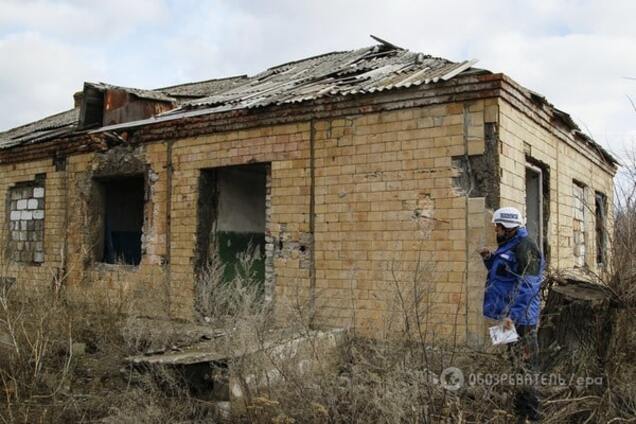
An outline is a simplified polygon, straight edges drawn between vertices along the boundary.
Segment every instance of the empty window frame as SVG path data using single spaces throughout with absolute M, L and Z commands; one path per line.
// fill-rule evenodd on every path
M 15 262 L 31 264 L 40 264 L 44 262 L 44 199 L 45 191 L 43 178 L 38 178 L 34 181 L 19 183 L 9 189 L 8 209 L 9 217 L 8 256 Z
M 541 168 L 533 165 L 527 164 L 525 181 L 526 189 L 526 217 L 527 221 L 526 225 L 529 235 L 535 242 L 537 246 L 543 253 L 544 239 L 544 218 L 543 213 L 544 209 L 543 178 L 543 172 Z
M 595 192 L 595 223 L 596 237 L 595 241 L 596 247 L 596 261 L 597 265 L 602 266 L 606 265 L 607 261 L 607 198 L 605 194 L 600 192 Z
M 144 177 L 140 175 L 96 180 L 95 181 L 96 194 L 93 198 L 97 214 L 95 233 L 97 239 L 94 244 L 96 261 L 112 264 L 138 265 L 141 261 L 142 251 L 142 232 L 144 216 Z
M 575 180 L 572 185 L 573 191 L 572 197 L 573 201 L 573 214 L 572 218 L 573 236 L 573 243 L 574 265 L 577 267 L 584 267 L 586 264 L 585 256 L 586 257 L 586 205 L 585 199 L 586 189 L 585 185 Z

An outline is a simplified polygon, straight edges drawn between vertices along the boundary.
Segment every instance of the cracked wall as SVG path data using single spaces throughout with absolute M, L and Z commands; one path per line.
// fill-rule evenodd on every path
M 556 131 L 564 131 L 557 128 L 552 133 L 505 101 L 501 99 L 500 152 L 501 194 L 501 206 L 514 206 L 525 212 L 525 191 L 526 165 L 541 166 L 544 170 L 544 187 L 547 191 L 544 197 L 544 213 L 549 213 L 549 219 L 544 228 L 545 247 L 548 261 L 552 267 L 563 269 L 572 269 L 583 264 L 587 268 L 599 274 L 602 270 L 596 262 L 596 244 L 595 237 L 589 237 L 582 257 L 577 261 L 574 252 L 579 237 L 577 230 L 583 230 L 588 234 L 594 234 L 597 223 L 594 215 L 595 193 L 603 193 L 611 204 L 613 196 L 613 186 L 612 171 L 608 165 L 598 159 L 598 154 L 579 142 L 558 137 Z M 585 186 L 582 198 L 589 219 L 582 223 L 583 227 L 579 228 L 575 211 L 577 203 L 574 187 L 577 184 Z M 606 217 L 606 228 L 612 228 L 612 218 L 611 214 Z
M 67 241 L 68 257 L 69 290 L 78 298 L 90 301 L 104 301 L 115 307 L 124 307 L 139 315 L 171 317 L 169 276 L 166 267 L 166 222 L 165 201 L 167 192 L 166 181 L 166 145 L 158 144 L 139 146 L 123 144 L 92 154 L 75 155 L 68 158 L 66 168 L 69 200 Z M 138 240 L 141 257 L 139 264 L 112 264 L 105 260 L 104 248 L 106 200 L 107 191 L 134 179 L 143 185 L 138 191 L 143 191 L 142 205 L 136 206 L 141 214 L 141 233 Z M 121 211 L 124 218 L 130 211 Z
M 171 234 L 171 268 L 173 296 L 173 307 L 184 315 L 192 314 L 195 289 L 196 269 L 202 264 L 201 249 L 210 243 L 209 231 L 196 231 L 202 221 L 213 222 L 214 207 L 201 194 L 210 191 L 211 181 L 208 172 L 226 167 L 270 163 L 269 176 L 266 180 L 263 194 L 260 189 L 258 196 L 265 204 L 265 258 L 264 269 L 266 285 L 264 294 L 268 300 L 275 302 L 281 311 L 285 310 L 285 304 L 293 304 L 299 299 L 309 298 L 309 270 L 303 257 L 292 253 L 293 241 L 304 241 L 302 234 L 309 234 L 309 196 L 310 190 L 309 159 L 309 125 L 302 123 L 224 132 L 177 140 L 171 148 L 174 168 L 173 193 L 170 212 L 173 223 Z
M 467 209 L 465 197 L 454 188 L 453 181 L 457 174 L 452 158 L 466 154 L 464 122 L 465 107 L 461 102 L 362 115 L 316 123 L 316 290 L 318 322 L 329 325 L 355 325 L 362 334 L 383 336 L 404 330 L 395 296 L 399 289 L 406 297 L 413 292 L 413 280 L 418 279 L 418 288 L 430 294 L 430 304 L 425 307 L 431 335 L 448 338 L 456 329 L 462 341 L 466 330 L 465 296 Z M 453 325 L 458 312 L 458 326 Z
M 27 294 L 41 290 L 48 290 L 55 287 L 56 279 L 61 273 L 64 262 L 63 258 L 65 225 L 64 216 L 60 211 L 64 203 L 64 174 L 58 171 L 51 160 L 38 160 L 36 161 L 0 165 L 0 195 L 5 201 L 0 202 L 0 218 L 2 222 L 2 231 L 0 235 L 0 241 L 3 247 L 0 251 L 0 263 L 2 263 L 2 272 L 0 276 L 0 283 L 11 282 L 11 286 L 27 284 Z M 36 238 L 33 234 L 37 226 L 39 241 L 33 240 L 34 247 L 32 260 L 26 257 L 18 261 L 12 254 L 11 243 L 12 231 L 22 231 L 24 225 L 25 231 L 23 238 Z M 15 201 L 16 210 L 18 200 L 26 200 L 26 209 L 20 210 L 20 220 L 11 220 L 12 202 Z M 20 195 L 21 199 L 11 199 L 17 188 L 28 188 L 27 193 L 23 192 Z M 31 212 L 31 220 L 22 218 L 22 211 Z M 15 230 L 18 225 L 21 230 Z M 38 258 L 34 256 L 38 251 Z M 22 238 L 16 233 L 18 239 Z M 41 199 L 45 200 L 40 204 Z
M 474 138 L 470 141 L 473 151 L 461 156 L 455 156 L 452 158 L 453 164 L 457 171 L 457 175 L 453 179 L 454 186 L 459 194 L 470 197 L 485 197 L 486 205 L 489 209 L 496 210 L 499 206 L 499 158 L 497 150 L 498 143 L 497 138 L 497 121 L 492 122 L 484 122 L 483 127 L 484 133 L 482 138 L 483 142 L 483 151 L 474 143 L 479 140 Z M 489 119 L 494 119 L 494 116 L 490 116 Z
M 564 266 L 571 260 L 573 245 L 571 184 L 574 179 L 587 184 L 589 193 L 605 193 L 611 205 L 611 176 L 590 154 L 586 157 L 534 124 L 529 118 L 500 99 L 450 103 L 287 124 L 217 132 L 207 135 L 136 145 L 127 143 L 96 153 L 75 154 L 69 157 L 2 165 L 0 194 L 6 197 L 11 186 L 46 173 L 45 194 L 44 263 L 39 267 L 12 262 L 2 280 L 27 276 L 30 285 L 50 288 L 56 275 L 69 275 L 66 284 L 88 299 L 134 300 L 137 314 L 193 320 L 197 269 L 202 265 L 202 246 L 210 246 L 210 230 L 200 231 L 201 221 L 214 222 L 214 209 L 205 196 L 208 170 L 256 164 L 271 164 L 265 186 L 256 196 L 264 202 L 265 218 L 258 231 L 262 231 L 266 255 L 263 266 L 267 298 L 275 308 L 277 318 L 282 321 L 295 305 L 312 304 L 317 325 L 338 326 L 355 325 L 362 334 L 373 336 L 401 329 L 386 327 L 396 313 L 395 290 L 409 291 L 415 274 L 431 296 L 426 315 L 435 337 L 457 336 L 459 340 L 475 341 L 485 329 L 481 311 L 485 270 L 475 250 L 482 246 L 496 246 L 490 220 L 492 209 L 501 206 L 524 207 L 526 162 L 533 159 L 549 167 L 549 210 L 552 215 L 547 232 L 553 259 Z M 144 200 L 140 263 L 136 266 L 101 264 L 94 249 L 100 244 L 100 211 L 104 207 L 98 182 L 129 175 L 144 176 Z M 7 204 L 2 204 L 2 216 L 8 216 Z M 594 255 L 594 245 L 586 250 Z

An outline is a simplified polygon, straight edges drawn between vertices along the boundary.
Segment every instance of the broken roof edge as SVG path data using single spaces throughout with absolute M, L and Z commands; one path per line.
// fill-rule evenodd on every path
M 4 131 L 0 131 L 0 138 L 5 134 L 22 129 L 26 129 L 26 127 L 32 126 L 50 120 L 70 113 L 79 109 L 78 107 L 75 107 L 43 117 L 34 121 L 29 122 L 9 129 Z M 58 125 L 52 125 L 38 128 L 41 129 L 45 129 L 58 128 L 69 124 L 60 124 Z
M 83 131 L 87 141 L 94 136 L 103 136 L 106 131 L 125 132 L 131 129 L 135 142 L 143 143 L 161 140 L 186 138 L 226 131 L 309 120 L 313 118 L 324 119 L 360 113 L 369 113 L 455 102 L 463 102 L 491 98 L 500 98 L 550 132 L 560 141 L 574 148 L 584 147 L 592 154 L 597 165 L 606 168 L 609 173 L 615 172 L 615 166 L 604 157 L 599 149 L 593 149 L 583 144 L 561 125 L 555 125 L 550 111 L 530 99 L 528 91 L 505 75 L 472 69 L 451 80 L 425 86 L 416 86 L 402 90 L 386 91 L 364 94 L 322 98 L 295 104 L 282 104 L 259 108 L 221 111 L 191 110 L 177 116 L 166 116 Z M 39 155 L 35 153 L 36 145 L 13 146 L 2 150 L 2 164 L 32 160 L 35 156 L 44 157 L 52 151 L 66 148 L 53 140 L 44 142 Z M 60 141 L 75 139 L 80 140 L 78 132 L 61 136 Z
M 176 103 L 176 98 L 169 96 L 164 93 L 159 91 L 129 87 L 122 86 L 101 82 L 92 82 L 86 81 L 84 84 L 84 90 L 87 87 L 94 88 L 101 91 L 110 90 L 121 90 L 140 99 L 152 100 L 170 103 Z
M 492 74 L 490 71 L 472 67 L 476 61 L 453 62 L 449 60 L 406 50 L 384 42 L 373 46 L 341 52 L 331 52 L 277 65 L 251 77 L 244 75 L 207 80 L 210 83 L 237 80 L 236 87 L 241 87 L 263 74 L 298 63 L 307 62 L 325 57 L 360 52 L 374 52 L 369 55 L 353 55 L 344 62 L 334 64 L 334 71 L 342 70 L 345 65 L 357 64 L 360 59 L 366 57 L 372 65 L 361 67 L 366 79 L 360 79 L 361 74 L 351 74 L 347 72 L 343 79 L 350 85 L 340 91 L 331 92 L 321 89 L 314 93 L 301 91 L 289 94 L 282 90 L 281 96 L 266 103 L 260 99 L 268 95 L 273 84 L 275 88 L 284 88 L 285 81 L 274 80 L 269 86 L 265 85 L 253 95 L 248 91 L 245 98 L 236 93 L 239 98 L 219 97 L 219 103 L 200 104 L 194 107 L 176 104 L 172 109 L 161 114 L 146 119 L 92 129 L 91 133 L 142 127 L 169 121 L 185 119 L 207 115 L 220 115 L 241 110 L 249 112 L 280 107 L 285 108 L 299 107 L 303 109 L 312 108 L 311 103 L 320 105 L 335 104 L 348 98 L 372 97 L 380 93 L 394 92 L 398 96 L 406 91 L 410 92 L 425 91 L 435 93 L 437 87 L 444 87 L 461 78 L 486 74 L 495 75 L 492 79 L 499 78 L 510 83 L 520 95 L 526 107 L 540 111 L 541 125 L 546 125 L 564 141 L 589 146 L 602 163 L 608 162 L 614 168 L 618 161 L 590 137 L 584 134 L 568 114 L 556 108 L 541 95 L 522 86 L 504 74 Z M 400 63 L 393 63 L 391 59 L 385 64 L 374 65 L 383 54 L 391 58 L 396 54 L 408 56 L 406 63 L 410 60 L 421 63 L 422 58 L 444 63 L 438 68 L 427 64 L 412 69 L 416 74 L 430 71 L 430 75 L 420 76 L 411 83 L 401 85 L 404 81 L 408 81 L 414 74 L 406 74 L 404 79 L 397 81 L 391 79 L 403 69 L 387 71 L 387 81 L 374 86 L 378 66 L 386 68 Z M 188 83 L 152 90 L 138 89 L 103 83 L 84 83 L 99 89 L 112 88 L 125 90 L 137 97 L 165 100 L 171 102 L 176 100 L 160 90 L 169 90 L 181 87 L 193 87 L 206 81 Z M 33 127 L 32 134 L 41 130 L 36 124 L 48 118 L 27 124 L 17 128 Z M 323 82 L 329 75 L 328 69 L 319 71 L 316 78 Z M 222 87 L 219 93 L 230 93 L 232 89 L 227 90 Z M 217 100 L 212 97 L 201 96 L 199 102 L 209 98 Z M 4 133 L 14 132 L 16 127 Z M 309 81 L 310 85 L 314 85 L 315 81 Z M 367 81 L 371 81 L 371 85 L 365 85 Z M 52 116 L 63 115 L 67 111 Z M 183 97 L 200 97 L 184 95 Z M 31 144 L 38 142 L 34 139 Z M 18 146 L 12 145 L 7 149 Z
M 179 112 L 175 113 L 179 108 L 170 111 L 164 114 L 143 120 L 94 129 L 91 133 L 132 129 L 155 124 L 167 124 L 171 121 L 179 121 L 191 118 L 203 117 L 207 115 L 211 117 L 215 115 L 220 116 L 226 113 L 240 111 L 253 112 L 257 109 L 264 110 L 269 109 L 273 106 L 284 107 L 285 104 L 271 105 L 254 108 L 219 110 L 214 108 L 192 109 L 183 109 Z M 573 127 L 567 127 L 567 131 L 557 125 L 551 117 L 561 116 L 564 112 L 556 108 L 546 100 L 541 105 L 547 113 L 543 120 L 555 131 L 560 131 L 563 135 L 562 141 L 569 139 L 571 143 L 584 142 L 602 162 L 611 165 L 615 174 L 616 166 L 620 164 L 611 154 L 591 138 L 581 132 L 578 126 L 572 121 Z M 508 83 L 524 96 L 528 106 L 538 104 L 530 97 L 538 94 L 518 83 L 504 73 L 495 73 L 477 68 L 469 67 L 452 80 L 458 82 L 460 77 L 468 78 L 481 75 L 489 80 L 500 80 Z M 297 105 L 304 104 L 308 106 L 312 103 L 338 102 L 337 98 L 326 98 L 322 97 L 293 104 Z M 411 92 L 415 90 L 421 90 L 425 91 L 436 86 L 426 85 L 405 87 L 393 92 L 402 93 Z M 359 93 L 353 96 L 365 97 L 382 94 L 379 92 L 374 93 Z M 341 99 L 352 95 L 338 97 Z
M 185 99 L 191 99 L 194 108 L 199 106 L 194 106 L 195 99 L 204 99 L 220 95 L 238 88 L 251 81 L 258 80 L 259 75 L 274 72 L 291 64 L 314 61 L 323 57 L 354 53 L 358 52 L 373 53 L 369 56 L 374 62 L 378 54 L 389 54 L 393 51 L 416 55 L 418 59 L 423 58 L 442 62 L 450 66 L 444 73 L 436 75 L 432 82 L 436 82 L 440 79 L 447 80 L 474 64 L 474 61 L 456 63 L 444 58 L 434 58 L 430 55 L 418 54 L 398 47 L 374 36 L 374 40 L 382 42 L 373 46 L 341 52 L 336 51 L 327 53 L 277 65 L 250 77 L 243 75 L 182 84 L 152 90 L 121 86 L 102 82 L 84 82 L 84 88 L 89 87 L 102 91 L 110 89 L 117 90 L 122 90 L 137 98 L 172 103 L 177 107 L 165 113 L 173 113 L 185 108 L 179 103 Z M 284 89 L 278 102 L 301 103 L 310 99 L 315 93 L 303 96 L 303 93 L 286 93 Z M 363 87 L 359 90 L 352 90 L 348 92 L 336 93 L 343 96 L 350 94 L 362 94 L 391 89 L 400 87 L 390 84 L 384 87 L 374 88 L 367 90 Z M 188 90 L 188 87 L 197 87 L 197 85 L 213 84 L 220 83 L 221 87 L 217 87 L 210 92 L 210 88 L 199 90 Z M 254 101 L 237 107 L 262 107 L 258 96 Z M 223 82 L 231 82 L 236 81 L 236 85 L 229 84 L 223 87 Z M 364 70 L 370 73 L 375 71 L 370 71 L 371 67 Z M 416 85 L 423 82 L 417 81 L 412 84 Z M 202 104 L 203 109 L 207 109 L 207 105 Z M 263 95 L 265 91 L 257 94 Z M 28 126 L 34 122 L 23 125 Z M 130 122 L 136 127 L 135 122 Z M 427 78 L 425 83 L 430 82 Z M 14 130 L 10 128 L 7 132 Z M 264 90 L 263 85 L 260 90 Z M 353 59 L 359 60 L 360 57 Z
M 469 68 L 469 70 L 462 73 L 461 76 L 452 80 L 451 86 L 463 84 L 470 79 L 484 81 L 496 80 L 507 81 L 519 93 L 526 103 L 526 107 L 531 107 L 536 110 L 538 106 L 544 116 L 542 120 L 556 131 L 562 134 L 562 140 L 571 140 L 570 143 L 584 142 L 602 162 L 607 163 L 615 169 L 620 163 L 610 154 L 591 138 L 576 129 L 565 130 L 562 125 L 558 125 L 549 117 L 554 116 L 560 116 L 563 112 L 555 108 L 548 102 L 537 104 L 536 99 L 540 95 L 522 86 L 503 73 L 494 74 L 486 70 L 481 70 L 477 68 Z M 189 110 L 176 116 L 153 117 L 148 119 L 98 128 L 86 131 L 89 135 L 103 132 L 133 129 L 137 130 L 141 127 L 153 127 L 155 123 L 162 126 L 169 125 L 169 121 L 180 121 L 192 118 L 201 118 L 205 115 L 222 116 L 228 112 L 237 112 L 237 110 L 231 111 L 210 111 L 205 109 Z M 414 87 L 394 91 L 394 94 L 404 94 L 422 90 L 426 91 L 433 90 L 449 85 L 438 85 L 420 86 L 419 90 Z M 10 131 L 36 124 L 51 118 L 78 110 L 74 108 L 16 128 Z M 317 103 L 324 106 L 325 102 L 336 103 L 343 101 L 345 97 L 341 99 L 335 98 L 328 98 L 316 99 Z M 19 143 L 9 143 L 0 150 L 6 151 L 21 147 Z M 354 97 L 375 97 L 372 93 L 353 96 Z M 288 105 L 282 104 L 277 107 L 296 107 L 300 104 Z M 305 101 L 305 108 L 311 107 L 312 101 Z M 257 112 L 253 109 L 245 109 L 244 112 Z M 264 107 L 259 109 L 263 112 L 271 107 Z M 60 128 L 70 124 L 55 126 Z M 28 142 L 29 146 L 35 142 Z M 378 91 L 377 95 L 383 96 Z
M 313 98 L 293 103 L 274 103 L 256 107 L 247 107 L 218 110 L 216 107 L 202 108 L 184 108 L 181 106 L 171 110 L 146 119 L 111 125 L 93 129 L 88 132 L 91 134 L 112 131 L 135 129 L 155 124 L 166 124 L 172 121 L 181 121 L 189 118 L 221 116 L 228 113 L 245 112 L 243 113 L 264 112 L 275 107 L 299 107 L 302 105 L 310 108 L 312 103 L 318 105 L 322 108 L 325 103 L 332 103 L 337 104 L 345 99 L 354 97 L 361 98 L 381 97 L 386 95 L 411 93 L 415 91 L 427 91 L 444 83 L 449 83 L 450 79 L 440 81 L 434 85 L 430 84 L 412 85 L 405 87 L 399 87 L 389 90 L 370 92 L 363 92 L 338 96 Z M 453 81 L 457 80 L 459 76 L 464 76 L 471 77 L 481 75 L 492 75 L 491 71 L 468 67 L 466 71 L 455 77 Z M 457 83 L 460 85 L 464 83 Z
M 591 137 L 584 133 L 571 116 L 566 112 L 556 107 L 544 96 L 537 92 L 527 88 L 513 79 L 509 75 L 502 73 L 492 75 L 500 75 L 503 81 L 507 82 L 525 96 L 525 98 L 534 104 L 540 106 L 550 112 L 553 118 L 549 122 L 552 127 L 558 128 L 554 120 L 559 120 L 568 131 L 567 134 L 575 140 L 585 143 L 597 153 L 600 158 L 613 167 L 614 173 L 621 163 L 609 152 Z
M 0 132 L 0 150 L 3 150 L 18 146 L 25 142 L 32 142 L 31 135 L 46 133 L 48 139 L 52 131 L 66 128 L 68 132 L 72 132 L 79 121 L 79 107 L 77 107 L 43 117 L 44 118 L 34 121 Z

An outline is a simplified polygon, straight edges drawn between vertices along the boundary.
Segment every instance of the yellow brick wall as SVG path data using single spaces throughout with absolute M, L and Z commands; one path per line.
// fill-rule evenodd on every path
M 94 226 L 89 211 L 92 207 L 89 188 L 93 173 L 100 163 L 100 154 L 91 153 L 71 156 L 67 162 L 69 207 L 68 230 L 68 271 L 67 287 L 77 299 L 89 302 L 102 302 L 126 312 L 150 316 L 170 317 L 169 283 L 161 259 L 165 255 L 166 199 L 166 146 L 162 142 L 142 146 L 137 150 L 148 167 L 146 188 L 150 190 L 150 195 L 144 206 L 144 217 L 143 232 L 145 253 L 139 266 L 117 265 L 100 263 L 93 257 L 91 241 L 87 231 Z
M 604 193 L 607 197 L 609 212 L 613 203 L 613 177 L 608 166 L 598 162 L 597 154 L 579 143 L 569 144 L 562 141 L 512 106 L 504 100 L 500 100 L 500 134 L 501 206 L 513 206 L 525 211 L 525 177 L 526 155 L 540 161 L 548 166 L 550 171 L 549 191 L 550 215 L 548 234 L 548 241 L 551 250 L 550 259 L 552 268 L 566 269 L 574 267 L 574 255 L 572 217 L 574 204 L 572 193 L 573 180 L 577 180 L 587 186 L 586 195 L 586 262 L 592 271 L 599 271 L 596 262 L 594 192 L 598 191 Z M 612 225 L 610 213 L 608 221 L 608 229 Z
M 53 287 L 62 263 L 62 257 L 64 226 L 64 172 L 56 172 L 51 160 L 41 160 L 32 162 L 13 164 L 7 164 L 0 166 L 0 220 L 2 231 L 0 239 L 2 246 L 0 253 L 0 277 L 16 278 L 18 282 L 27 281 L 31 288 L 45 290 Z M 7 206 L 7 191 L 17 183 L 33 181 L 37 174 L 46 174 L 45 185 L 44 248 L 45 255 L 43 264 L 37 265 L 18 263 L 14 262 L 5 256 L 5 248 L 9 237 L 7 219 L 8 215 Z
M 413 290 L 416 286 L 424 298 L 419 313 L 428 326 L 428 337 L 456 337 L 461 341 L 476 324 L 474 306 L 468 307 L 466 297 L 480 303 L 483 284 L 483 265 L 469 269 L 466 258 L 474 255 L 470 237 L 478 243 L 486 237 L 484 218 L 484 199 L 468 199 L 453 187 L 453 178 L 458 172 L 452 165 L 451 157 L 484 153 L 484 123 L 496 108 L 496 102 L 488 100 L 466 104 L 458 103 L 356 116 L 319 122 L 316 126 L 316 287 L 318 322 L 334 325 L 356 325 L 363 333 L 382 337 L 402 329 L 401 303 L 405 302 L 412 315 Z M 468 284 L 467 275 L 480 283 Z
M 68 259 L 65 286 L 78 298 L 89 302 L 101 301 L 144 315 L 191 319 L 193 315 L 194 295 L 194 263 L 196 243 L 198 186 L 201 169 L 261 162 L 271 163 L 271 194 L 270 217 L 267 230 L 269 234 L 287 241 L 304 240 L 303 234 L 309 233 L 309 203 L 310 183 L 309 160 L 309 123 L 303 123 L 223 133 L 174 141 L 172 148 L 172 168 L 170 267 L 165 266 L 167 234 L 168 158 L 167 142 L 157 142 L 138 147 L 136 151 L 148 168 L 146 178 L 149 191 L 144 209 L 143 243 L 144 253 L 139 266 L 101 264 L 94 260 L 88 231 L 92 227 L 91 216 L 90 181 L 100 162 L 100 153 L 81 154 L 69 157 L 65 171 L 56 172 L 51 160 L 3 166 L 1 170 L 0 193 L 6 200 L 7 190 L 16 182 L 33 180 L 36 174 L 46 173 L 45 262 L 40 266 L 17 264 L 3 258 L 3 277 L 17 277 L 23 287 L 50 287 L 52 278 L 61 266 L 65 237 L 68 241 Z M 274 259 L 276 298 L 282 300 L 286 297 L 295 303 L 298 299 L 308 299 L 309 267 L 297 254 Z M 65 195 L 64 184 L 68 185 L 68 227 L 65 231 Z M 5 205 L 3 200 L 0 218 L 3 228 L 7 227 Z
M 403 304 L 411 321 L 418 314 L 428 327 L 427 336 L 477 341 L 486 331 L 481 311 L 485 270 L 476 249 L 495 244 L 485 192 L 468 195 L 456 186 L 455 178 L 463 172 L 452 158 L 478 157 L 486 152 L 485 123 L 498 126 L 501 205 L 523 207 L 525 192 L 525 155 L 530 144 L 530 156 L 550 166 L 550 219 L 549 236 L 555 265 L 571 265 L 571 179 L 587 183 L 592 206 L 594 190 L 603 191 L 612 202 L 611 177 L 581 153 L 563 143 L 502 100 L 489 99 L 464 103 L 454 103 L 243 130 L 144 144 L 134 152 L 145 163 L 149 191 L 144 213 L 144 255 L 138 267 L 98 264 L 92 258 L 87 231 L 91 228 L 88 183 L 103 159 L 103 153 L 80 154 L 68 158 L 66 172 L 56 172 L 51 160 L 1 166 L 0 195 L 5 197 L 10 185 L 46 172 L 45 262 L 41 267 L 6 263 L 2 276 L 18 276 L 33 286 L 49 287 L 55 270 L 60 267 L 65 235 L 68 240 L 67 286 L 89 301 L 105 300 L 145 315 L 192 319 L 194 310 L 197 213 L 201 170 L 253 163 L 270 163 L 270 200 L 266 233 L 271 240 L 308 244 L 308 250 L 273 255 L 274 302 L 281 320 L 290 306 L 307 303 L 311 292 L 311 192 L 314 197 L 315 318 L 318 325 L 343 326 L 355 325 L 362 334 L 381 337 L 399 332 L 404 326 Z M 593 219 L 589 219 L 589 263 L 594 264 Z M 422 300 L 417 311 L 412 305 L 415 287 Z M 312 186 L 310 165 L 312 141 L 314 156 L 314 181 Z M 5 202 L 0 202 L 0 219 L 6 219 Z M 68 197 L 68 226 L 65 231 L 65 202 Z
M 196 241 L 198 183 L 201 170 L 219 167 L 261 162 L 271 162 L 271 203 L 266 231 L 271 237 L 288 241 L 299 241 L 309 230 L 309 201 L 310 185 L 309 149 L 310 123 L 301 123 L 228 132 L 178 140 L 173 145 L 173 164 L 174 168 L 171 216 L 171 289 L 174 314 L 186 318 L 192 318 L 194 295 L 194 266 Z M 300 256 L 274 258 L 275 284 L 275 300 L 282 308 L 285 303 L 293 303 L 300 298 L 302 304 L 308 298 L 309 280 L 309 267 L 302 265 Z
M 97 162 L 97 154 L 84 154 L 71 156 L 67 159 L 66 170 L 56 171 L 51 159 L 0 166 L 0 220 L 3 230 L 3 240 L 6 240 L 7 219 L 6 202 L 8 190 L 17 182 L 32 181 L 37 174 L 45 174 L 44 262 L 40 266 L 13 262 L 2 256 L 0 276 L 17 278 L 18 284 L 26 289 L 50 289 L 61 282 L 70 293 L 82 301 L 107 303 L 117 308 L 124 307 L 145 315 L 167 316 L 167 283 L 160 258 L 165 254 L 165 145 L 158 143 L 142 147 L 150 169 L 157 173 L 156 180 L 151 186 L 151 196 L 145 207 L 144 235 L 147 239 L 146 252 L 139 267 L 98 264 L 92 263 L 91 246 L 86 235 L 91 225 L 88 211 L 91 207 L 86 185 Z M 63 262 L 66 241 L 68 250 L 67 263 Z
M 474 315 L 481 300 L 478 286 L 483 282 L 483 269 L 465 260 L 474 256 L 475 243 L 481 244 L 490 232 L 485 230 L 484 198 L 468 199 L 452 185 L 458 170 L 453 167 L 451 157 L 484 153 L 484 123 L 493 113 L 494 101 L 479 101 L 468 104 L 458 103 L 314 121 L 316 317 L 317 324 L 343 326 L 355 324 L 364 334 L 380 336 L 403 327 L 398 291 L 407 304 L 413 300 L 414 278 L 423 300 L 418 314 L 430 327 L 428 337 L 457 336 L 460 341 L 477 325 Z M 139 267 L 92 263 L 86 232 L 91 227 L 87 183 L 100 162 L 100 153 L 70 156 L 67 165 L 68 197 L 70 201 L 68 221 L 68 286 L 86 300 L 105 299 L 114 304 L 134 308 L 135 313 L 192 319 L 194 302 L 198 187 L 200 171 L 217 167 L 262 162 L 271 163 L 271 201 L 267 234 L 275 240 L 303 241 L 310 232 L 310 210 L 311 176 L 310 169 L 311 123 L 307 122 L 206 135 L 172 141 L 171 152 L 173 173 L 170 206 L 170 267 L 161 264 L 166 257 L 168 145 L 162 141 L 138 147 L 138 152 L 150 170 L 150 197 L 145 206 L 144 237 L 145 254 Z M 290 305 L 306 304 L 310 291 L 310 265 L 300 252 L 274 256 L 275 304 L 281 318 Z M 47 247 L 45 267 L 52 266 L 51 255 L 63 247 L 64 203 L 54 199 L 56 176 L 61 182 L 65 173 L 52 173 L 50 161 L 40 164 L 18 165 L 15 173 L 4 172 L 4 190 L 11 178 L 21 178 L 39 172 L 47 172 L 47 216 L 60 218 L 55 227 L 47 219 L 46 230 Z

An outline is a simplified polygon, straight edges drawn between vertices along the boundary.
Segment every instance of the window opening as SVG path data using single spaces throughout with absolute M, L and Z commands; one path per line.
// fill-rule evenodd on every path
M 98 251 L 97 258 L 105 263 L 113 264 L 118 263 L 132 265 L 138 265 L 142 259 L 141 244 L 144 209 L 144 176 L 134 176 L 101 180 L 97 181 L 99 196 L 99 201 L 102 211 L 100 222 L 103 229 L 97 247 Z

